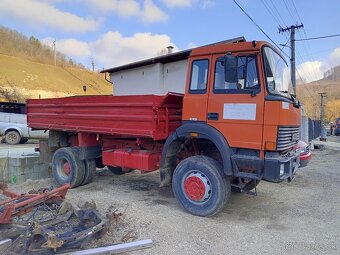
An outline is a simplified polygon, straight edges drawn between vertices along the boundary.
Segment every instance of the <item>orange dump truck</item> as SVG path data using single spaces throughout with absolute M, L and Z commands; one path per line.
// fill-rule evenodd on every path
M 201 216 L 210 216 L 219 212 L 227 204 L 232 190 L 244 192 L 254 189 L 261 179 L 277 182 L 284 180 L 292 180 L 299 165 L 299 154 L 293 148 L 299 140 L 300 104 L 292 94 L 290 75 L 288 66 L 278 50 L 266 42 L 237 40 L 213 44 L 196 48 L 186 52 L 187 74 L 184 94 L 170 93 L 163 95 L 89 96 L 81 96 L 53 99 L 34 99 L 27 101 L 27 111 L 28 125 L 34 129 L 45 129 L 50 131 L 48 143 L 50 150 L 53 154 L 52 163 L 53 176 L 58 184 L 70 183 L 73 188 L 90 182 L 94 175 L 97 167 L 106 166 L 114 173 L 122 174 L 132 169 L 140 169 L 142 173 L 160 169 L 161 186 L 172 184 L 172 188 L 176 198 L 183 208 L 190 213 Z M 148 60 L 152 64 L 163 57 Z M 177 57 L 176 53 L 172 53 L 169 57 Z

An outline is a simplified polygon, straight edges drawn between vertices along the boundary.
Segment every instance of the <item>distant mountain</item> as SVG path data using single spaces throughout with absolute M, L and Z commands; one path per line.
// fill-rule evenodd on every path
M 340 80 L 340 65 L 335 67 L 334 67 L 324 73 L 324 77 L 323 80 L 331 80 L 335 81 Z
M 61 53 L 57 52 L 57 66 L 54 66 L 54 53 L 52 49 L 44 45 L 37 39 L 33 35 L 29 38 L 13 30 L 0 26 L 0 101 L 23 101 L 28 98 L 37 98 L 56 97 L 89 94 L 112 94 L 112 85 L 105 81 L 103 75 L 88 70 L 82 65 L 77 63 Z M 83 91 L 83 85 L 86 85 L 86 92 Z
M 302 84 L 301 83 L 297 85 L 297 93 L 298 97 L 305 105 L 306 115 L 314 119 L 320 119 L 320 97 L 319 93 L 323 92 L 327 93 L 327 97 L 325 99 L 325 121 L 334 121 L 335 118 L 340 117 L 340 65 L 331 69 L 324 73 L 324 78 L 319 80 L 308 83 Z

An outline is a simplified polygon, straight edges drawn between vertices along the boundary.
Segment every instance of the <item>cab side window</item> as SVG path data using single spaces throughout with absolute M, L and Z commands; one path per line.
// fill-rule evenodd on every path
M 207 90 L 207 86 L 209 61 L 206 59 L 202 59 L 204 60 L 196 60 L 192 62 L 191 75 L 190 85 L 189 89 L 189 93 L 195 94 L 204 94 Z
M 215 67 L 214 92 L 217 93 L 248 93 L 254 90 L 260 90 L 257 68 L 256 56 L 243 56 L 238 58 L 238 82 L 234 83 L 230 83 L 225 81 L 224 65 L 224 58 L 217 59 Z

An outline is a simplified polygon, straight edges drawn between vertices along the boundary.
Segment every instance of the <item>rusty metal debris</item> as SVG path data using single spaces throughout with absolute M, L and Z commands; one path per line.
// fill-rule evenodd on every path
M 7 224 L 11 222 L 13 218 L 21 216 L 30 212 L 42 204 L 47 202 L 58 201 L 62 201 L 65 197 L 67 192 L 70 187 L 68 183 L 58 188 L 54 189 L 49 188 L 43 189 L 38 192 L 33 193 L 19 194 L 15 192 L 8 189 L 7 185 L 1 183 L 0 188 L 0 194 L 1 194 L 9 198 L 0 202 L 0 224 Z
M 104 229 L 106 221 L 102 219 L 98 212 L 94 209 L 90 208 L 84 209 L 80 209 L 69 202 L 65 201 L 61 208 L 65 208 L 65 203 L 69 209 L 63 214 L 59 214 L 57 218 L 43 223 L 34 222 L 31 233 L 28 239 L 28 243 L 26 245 L 28 250 L 32 252 L 41 251 L 45 249 L 52 249 L 55 251 L 59 248 L 73 248 L 79 246 L 81 242 L 93 236 L 97 233 Z
M 0 185 L 0 193 L 10 199 L 0 202 L 0 240 L 9 238 L 13 241 L 10 246 L 6 248 L 5 252 L 8 250 L 13 249 L 20 252 L 25 251 L 25 254 L 47 254 L 50 252 L 62 251 L 72 248 L 79 248 L 84 241 L 92 237 L 99 232 L 104 229 L 106 222 L 101 216 L 95 208 L 80 208 L 68 201 L 64 201 L 69 185 L 66 185 L 56 189 L 48 188 L 41 189 L 24 194 L 19 194 L 8 189 L 6 185 Z

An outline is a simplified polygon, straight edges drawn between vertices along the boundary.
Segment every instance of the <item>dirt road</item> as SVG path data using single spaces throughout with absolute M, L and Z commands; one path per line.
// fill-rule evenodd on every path
M 170 188 L 159 188 L 159 178 L 158 173 L 142 175 L 135 172 L 120 176 L 115 176 L 108 172 L 104 172 L 97 176 L 94 183 L 68 191 L 68 199 L 81 204 L 87 201 L 95 201 L 98 210 L 104 214 L 117 210 L 124 214 L 112 226 L 112 231 L 90 246 L 109 244 L 117 242 L 150 238 L 154 240 L 155 244 L 153 248 L 132 253 L 136 254 L 286 254 L 340 254 L 340 150 L 333 150 L 327 149 L 323 151 L 314 151 L 313 158 L 308 166 L 301 169 L 292 183 L 285 182 L 280 184 L 261 182 L 258 187 L 258 193 L 256 197 L 243 194 L 232 194 L 229 205 L 217 216 L 213 218 L 202 218 L 189 215 L 182 210 L 174 198 Z M 27 190 L 34 187 L 50 185 L 51 181 L 28 182 L 15 188 Z

